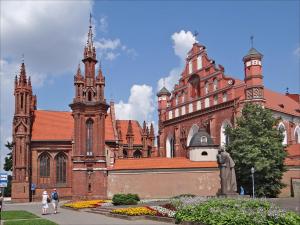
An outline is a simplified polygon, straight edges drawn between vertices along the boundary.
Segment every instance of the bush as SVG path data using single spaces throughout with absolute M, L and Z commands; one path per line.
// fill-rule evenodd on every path
M 181 209 L 176 212 L 175 217 L 177 223 L 184 221 L 198 222 L 203 223 L 209 225 L 242 225 L 251 224 L 256 225 L 265 224 L 288 225 L 295 225 L 300 224 L 300 216 L 293 212 L 287 212 L 278 208 L 276 206 L 265 200 L 255 199 L 257 200 L 247 199 L 210 199 L 197 205 L 191 206 L 187 206 Z
M 140 199 L 138 195 L 136 194 L 115 194 L 112 199 L 112 203 L 115 205 L 136 205 L 137 203 Z

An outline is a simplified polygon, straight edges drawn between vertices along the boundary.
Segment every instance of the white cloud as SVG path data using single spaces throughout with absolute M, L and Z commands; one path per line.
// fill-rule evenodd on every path
M 175 55 L 179 57 L 180 61 L 180 65 L 179 65 L 172 69 L 171 70 L 167 76 L 160 79 L 159 80 L 157 86 L 157 90 L 159 91 L 163 86 L 165 82 L 165 84 L 166 88 L 170 91 L 172 90 L 174 86 L 178 81 L 180 77 L 181 72 L 182 72 L 186 57 L 188 52 L 192 47 L 193 43 L 195 43 L 196 40 L 192 32 L 188 31 L 181 30 L 180 32 L 176 32 L 171 36 L 173 43 L 173 47 Z
M 144 120 L 147 121 L 151 121 L 152 119 L 152 115 L 155 109 L 154 104 L 152 87 L 144 84 L 142 85 L 133 85 L 130 91 L 130 96 L 128 100 L 128 102 L 125 102 L 121 101 L 115 105 L 116 115 L 117 119 L 131 119 L 138 120 L 141 124 Z
M 98 49 L 103 50 L 114 50 L 119 47 L 121 46 L 121 44 L 120 39 L 113 39 L 115 40 L 102 38 L 94 42 L 94 46 Z
M 191 31 L 187 31 L 181 30 L 179 33 L 175 32 L 172 36 L 174 52 L 175 52 L 175 55 L 179 56 L 182 61 L 183 62 L 184 62 L 188 51 L 190 50 L 193 44 L 196 40 L 194 36 Z
M 300 47 L 299 47 L 295 49 L 293 53 L 297 56 L 300 56 Z
M 107 20 L 107 16 L 101 16 L 99 22 L 99 29 L 100 31 L 105 33 L 107 32 L 108 24 Z
M 106 55 L 105 59 L 112 61 L 113 60 L 118 56 L 121 55 L 119 53 L 109 52 L 107 52 Z
M 1 56 L 0 63 L 0 119 L 0 145 L 2 151 L 5 142 L 11 138 L 12 117 L 14 112 L 14 98 L 13 94 L 14 76 L 19 73 L 21 60 L 21 55 L 25 54 L 26 71 L 28 76 L 31 76 L 32 83 L 34 87 L 41 87 L 49 76 L 62 74 L 66 72 L 75 72 L 77 64 L 82 55 L 83 47 L 82 39 L 87 38 L 88 20 L 92 5 L 92 1 L 78 1 L 74 2 L 70 1 L 2 1 L 1 3 L 0 22 L 1 20 L 0 45 Z M 8 151 L 6 149 L 1 155 L 2 161 Z

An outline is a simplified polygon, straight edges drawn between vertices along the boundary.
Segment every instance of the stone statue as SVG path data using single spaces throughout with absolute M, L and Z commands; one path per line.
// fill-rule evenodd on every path
M 234 168 L 235 164 L 230 155 L 223 147 L 220 147 L 220 148 L 217 155 L 217 161 L 219 165 L 220 170 L 221 186 L 221 195 L 233 195 L 237 194 L 237 188 L 235 170 Z

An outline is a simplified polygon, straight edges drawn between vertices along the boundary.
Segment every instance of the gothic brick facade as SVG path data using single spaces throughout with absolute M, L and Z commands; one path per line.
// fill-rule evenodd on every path
M 200 130 L 208 135 L 212 146 L 222 146 L 229 140 L 224 133 L 226 126 L 234 126 L 245 102 L 254 102 L 272 110 L 274 116 L 281 119 L 278 129 L 283 129 L 285 137 L 283 144 L 288 146 L 289 156 L 286 161 L 288 169 L 282 180 L 289 185 L 282 192 L 283 196 L 291 196 L 291 179 L 300 178 L 300 155 L 299 151 L 300 135 L 300 123 L 299 94 L 280 94 L 265 88 L 263 82 L 262 61 L 263 55 L 252 47 L 244 59 L 244 81 L 239 80 L 225 74 L 224 67 L 215 63 L 207 54 L 205 46 L 195 42 L 186 59 L 186 64 L 178 83 L 170 93 L 164 86 L 158 94 L 159 131 L 156 148 L 153 124 L 148 127 L 144 121 L 142 128 L 136 120 L 118 120 L 115 115 L 114 102 L 107 103 L 105 97 L 105 79 L 100 66 L 98 71 L 94 71 L 97 60 L 93 39 L 92 28 L 90 24 L 88 38 L 83 55 L 84 73 L 81 73 L 80 64 L 74 77 L 75 96 L 70 104 L 71 112 L 36 110 L 36 97 L 32 92 L 30 77 L 27 78 L 24 61 L 21 65 L 20 75 L 15 79 L 15 112 L 13 122 L 13 164 L 12 201 L 23 202 L 39 200 L 43 190 L 57 188 L 61 198 L 107 198 L 118 192 L 135 192 L 144 198 L 167 197 L 182 193 L 190 193 L 210 196 L 215 195 L 220 187 L 216 160 L 205 160 L 206 154 L 201 155 L 201 162 L 189 160 L 189 147 L 192 139 Z M 35 192 L 31 191 L 31 186 L 35 186 Z

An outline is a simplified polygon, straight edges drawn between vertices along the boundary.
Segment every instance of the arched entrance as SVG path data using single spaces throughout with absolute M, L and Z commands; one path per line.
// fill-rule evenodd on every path
M 166 156 L 167 158 L 171 158 L 175 157 L 175 141 L 173 136 L 171 135 L 169 135 L 166 141 Z

